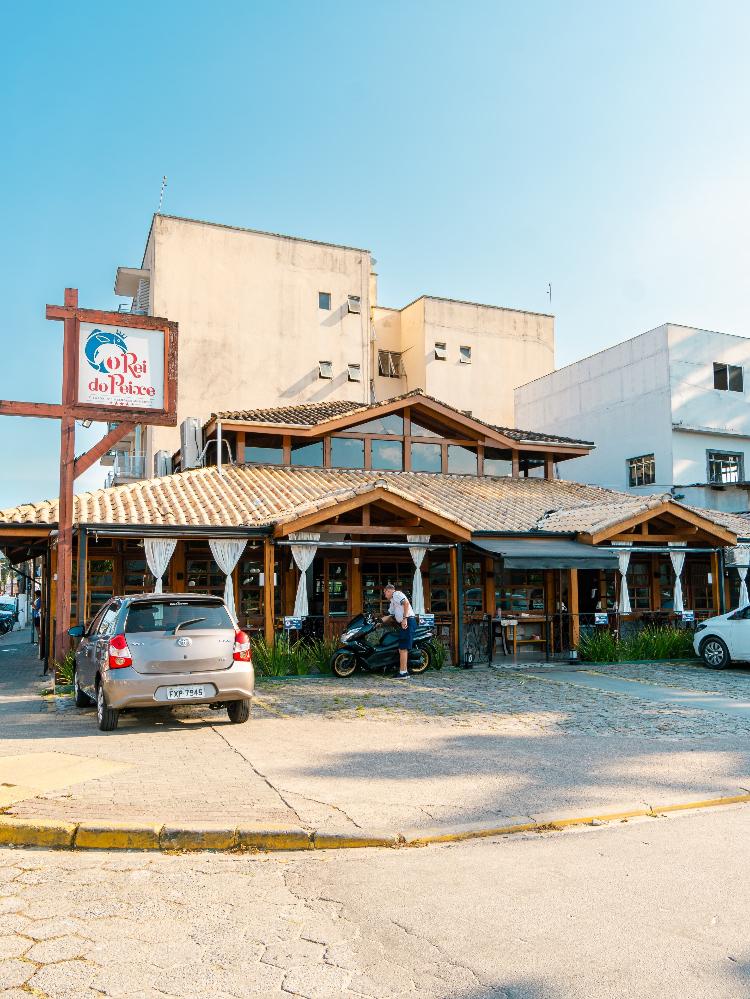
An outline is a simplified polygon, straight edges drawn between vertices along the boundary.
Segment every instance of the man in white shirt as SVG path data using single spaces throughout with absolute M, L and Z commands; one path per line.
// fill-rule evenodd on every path
M 397 590 L 393 584 L 389 582 L 384 587 L 384 596 L 389 602 L 389 613 L 382 618 L 383 623 L 395 623 L 399 629 L 399 638 L 398 642 L 400 667 L 398 678 L 408 678 L 408 656 L 413 644 L 414 635 L 416 630 L 416 616 L 406 595 L 402 592 Z

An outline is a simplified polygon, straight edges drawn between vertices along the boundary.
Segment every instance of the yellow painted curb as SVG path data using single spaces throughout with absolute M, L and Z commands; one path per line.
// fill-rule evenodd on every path
M 404 844 L 404 839 L 401 834 L 375 833 L 364 833 L 359 834 L 315 832 L 312 837 L 312 844 L 314 849 L 348 849 L 377 847 L 386 848 L 393 848 Z
M 299 827 L 282 827 L 276 828 L 265 826 L 240 826 L 237 831 L 237 845 L 240 849 L 249 850 L 274 851 L 308 850 L 312 848 L 311 833 Z
M 62 821 L 22 819 L 0 816 L 0 845 L 13 846 L 34 846 L 56 848 L 69 848 L 73 846 L 74 836 L 77 828 L 76 824 Z
M 145 824 L 141 825 L 125 822 L 103 820 L 95 822 L 83 822 L 79 824 L 74 843 L 76 849 L 100 849 L 115 850 L 119 849 L 140 850 L 160 850 L 160 835 L 162 827 L 158 825 Z
M 437 831 L 416 831 L 404 834 L 362 830 L 358 833 L 308 832 L 300 827 L 242 826 L 235 828 L 221 824 L 152 825 L 104 820 L 77 823 L 42 819 L 23 819 L 0 815 L 0 846 L 6 846 L 114 850 L 215 851 L 250 850 L 274 852 L 320 849 L 393 848 L 404 846 L 415 847 L 532 832 L 554 831 L 572 827 L 620 821 L 641 817 L 655 817 L 668 813 L 750 803 L 750 794 L 746 794 L 672 804 L 657 805 L 624 811 L 567 818 L 546 818 L 541 821 Z
M 216 850 L 221 851 L 231 850 L 237 847 L 237 828 L 219 825 L 213 826 L 202 826 L 198 824 L 186 824 L 181 826 L 165 825 L 161 831 L 160 838 L 160 846 L 162 850 L 187 851 Z

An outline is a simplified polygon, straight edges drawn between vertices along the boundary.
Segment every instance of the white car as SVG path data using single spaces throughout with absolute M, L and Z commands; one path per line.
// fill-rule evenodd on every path
M 702 658 L 707 667 L 714 669 L 725 669 L 732 660 L 750 661 L 750 605 L 709 619 L 697 625 L 694 640 L 694 648 L 697 655 Z

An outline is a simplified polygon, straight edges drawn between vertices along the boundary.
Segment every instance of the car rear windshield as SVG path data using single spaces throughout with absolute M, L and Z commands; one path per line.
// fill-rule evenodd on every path
M 124 632 L 132 634 L 136 633 L 173 631 L 179 626 L 179 632 L 195 630 L 214 629 L 232 629 L 233 625 L 224 604 L 216 601 L 179 601 L 140 601 L 131 605 L 129 609 Z

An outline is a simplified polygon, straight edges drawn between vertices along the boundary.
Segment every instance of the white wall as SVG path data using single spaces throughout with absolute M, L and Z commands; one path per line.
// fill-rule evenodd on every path
M 596 448 L 589 456 L 566 462 L 561 471 L 563 478 L 621 489 L 627 488 L 626 462 L 628 458 L 650 453 L 655 454 L 657 482 L 634 491 L 646 493 L 667 491 L 672 481 L 672 454 L 667 327 L 662 326 L 519 387 L 515 392 L 515 424 L 520 428 L 594 441 Z

